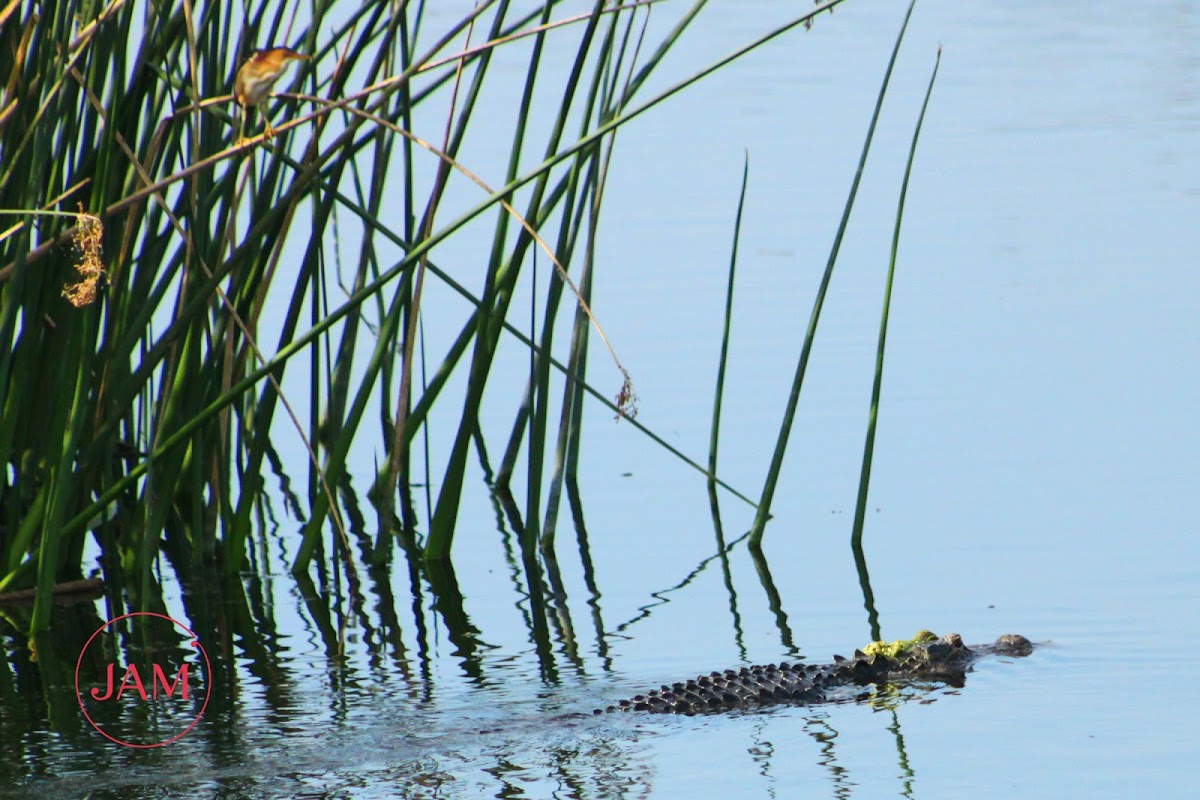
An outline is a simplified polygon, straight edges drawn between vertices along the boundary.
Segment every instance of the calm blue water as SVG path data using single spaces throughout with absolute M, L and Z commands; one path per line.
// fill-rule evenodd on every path
M 741 545 L 720 562 L 704 480 L 597 405 L 585 422 L 581 488 L 598 593 L 588 590 L 565 506 L 557 545 L 564 586 L 540 648 L 532 634 L 526 585 L 481 478 L 466 491 L 454 552 L 477 660 L 449 635 L 425 585 L 416 598 L 402 562 L 392 571 L 396 623 L 379 627 L 376 593 L 332 616 L 346 651 L 338 667 L 285 568 L 295 549 L 288 519 L 268 548 L 277 578 L 263 590 L 279 623 L 269 678 L 239 650 L 238 701 L 166 751 L 135 753 L 34 725 L 25 744 L 35 753 L 12 796 L 229 797 L 1055 797 L 1191 796 L 1200 706 L 1193 684 L 1200 577 L 1197 514 L 1200 305 L 1200 7 L 1183 0 L 1022 4 L 922 0 L 913 16 L 821 324 L 765 546 L 783 615 L 774 614 L 754 564 Z M 705 458 L 732 227 L 745 152 L 751 159 L 721 449 L 722 478 L 753 497 L 759 493 L 808 317 L 904 3 L 851 0 L 808 32 L 790 34 L 672 100 L 620 133 L 603 212 L 594 309 L 641 395 L 639 420 L 700 461 Z M 819 661 L 869 641 L 870 632 L 849 544 L 890 236 L 908 144 L 939 43 L 945 49 L 905 208 L 865 542 L 884 637 L 907 637 L 920 628 L 960 631 L 970 642 L 1018 631 L 1046 645 L 1021 663 L 984 663 L 961 690 L 941 690 L 902 703 L 852 704 L 695 719 L 555 717 L 714 668 L 802 655 Z M 715 3 L 655 83 L 665 86 L 794 13 L 803 3 Z M 491 457 L 498 460 L 523 386 L 526 357 L 514 343 L 488 387 Z M 455 335 L 464 306 L 432 286 L 425 310 L 430 340 Z M 437 257 L 470 277 L 483 257 L 460 238 Z M 723 525 L 730 541 L 750 526 L 752 509 L 723 494 Z M 458 419 L 451 401 L 431 423 L 442 458 Z M 615 394 L 620 379 L 595 348 L 591 380 Z M 464 163 L 504 157 L 479 130 Z M 377 452 L 365 442 L 355 486 L 368 486 Z M 670 3 L 655 10 L 655 28 L 666 29 L 681 10 Z M 465 188 L 450 197 L 465 207 L 479 199 Z

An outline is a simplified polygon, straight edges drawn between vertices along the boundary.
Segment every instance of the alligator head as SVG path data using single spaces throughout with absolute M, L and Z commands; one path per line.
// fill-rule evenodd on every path
M 1018 657 L 1028 656 L 1035 647 L 1030 640 L 1018 634 L 1005 634 L 989 645 L 966 646 L 959 634 L 952 633 L 939 637 L 927 631 L 921 631 L 911 639 L 887 643 L 875 642 L 855 652 L 855 658 L 874 666 L 882 679 L 893 678 L 921 680 L 925 679 L 942 681 L 955 686 L 963 685 L 966 673 L 977 658 L 987 655 Z

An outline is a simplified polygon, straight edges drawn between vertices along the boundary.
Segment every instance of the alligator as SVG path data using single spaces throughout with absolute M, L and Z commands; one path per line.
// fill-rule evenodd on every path
M 647 692 L 594 712 L 638 711 L 695 715 L 781 704 L 806 705 L 853 697 L 853 688 L 873 684 L 936 682 L 961 687 L 975 660 L 984 655 L 1027 657 L 1035 647 L 1029 639 L 1015 634 L 1002 635 L 992 644 L 967 647 L 957 633 L 939 637 L 928 631 L 920 631 L 913 639 L 890 642 L 874 642 L 855 652 L 852 658 L 836 656 L 831 664 L 773 664 L 716 672 Z

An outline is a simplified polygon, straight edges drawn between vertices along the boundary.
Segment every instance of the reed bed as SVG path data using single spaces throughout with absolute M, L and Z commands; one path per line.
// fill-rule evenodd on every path
M 653 2 L 597 2 L 588 13 L 567 16 L 556 2 L 523 5 L 487 0 L 451 20 L 424 3 L 145 4 L 112 0 L 69 5 L 6 5 L 0 12 L 0 366 L 0 591 L 36 586 L 32 628 L 45 629 L 54 585 L 81 577 L 88 535 L 95 538 L 106 580 L 136 608 L 159 604 L 162 555 L 185 582 L 203 564 L 230 578 L 243 571 L 251 532 L 263 513 L 261 494 L 273 433 L 288 426 L 309 452 L 308 481 L 296 500 L 305 519 L 291 570 L 305 576 L 322 553 L 355 581 L 354 564 L 388 560 L 395 534 L 417 527 L 412 485 L 431 486 L 425 535 L 411 541 L 427 564 L 448 561 L 481 400 L 501 337 L 515 336 L 530 349 L 530 377 L 495 482 L 503 492 L 524 450 L 527 492 L 520 520 L 524 555 L 552 551 L 560 498 L 574 486 L 583 399 L 598 398 L 631 422 L 636 412 L 634 387 L 587 303 L 593 276 L 592 248 L 613 140 L 623 125 L 712 72 L 840 2 L 825 2 L 674 85 L 648 96 L 647 82 L 707 3 L 672 10 L 676 22 L 659 41 L 645 39 Z M 483 97 L 499 80 L 489 68 L 502 48 L 519 48 L 528 60 L 514 128 L 492 134 L 512 143 L 502 185 L 488 185 L 457 157 Z M 338 502 L 352 442 L 369 436 L 381 455 L 372 492 L 379 534 L 352 547 Z M 237 71 L 257 47 L 284 46 L 301 55 L 259 109 L 239 109 L 231 94 Z M 422 297 L 427 281 L 443 282 L 471 305 L 457 338 L 446 352 L 424 353 L 420 340 Z M 431 252 L 482 215 L 492 215 L 494 232 L 479 274 L 452 278 Z M 545 303 L 528 324 L 513 322 L 513 290 L 536 255 L 550 268 Z M 437 401 L 462 407 L 453 439 L 422 450 L 429 462 L 414 469 L 410 447 Z M 542 69 L 544 45 L 551 36 L 569 37 L 577 51 L 569 71 Z M 560 99 L 552 126 L 527 129 L 535 88 Z M 451 180 L 474 182 L 480 201 L 464 211 L 442 207 Z M 596 337 L 608 346 L 603 390 L 587 382 L 588 342 Z M 554 323 L 560 311 L 576 314 L 564 362 L 555 357 Z M 555 423 L 550 405 L 552 379 L 568 385 Z M 462 395 L 444 395 L 449 374 L 468 375 Z M 306 387 L 305 396 L 288 397 L 285 385 Z M 442 125 L 416 129 L 432 113 Z
M 527 384 L 491 482 L 528 565 L 552 556 L 562 500 L 580 520 L 577 478 L 583 405 L 596 400 L 708 478 L 716 518 L 718 486 L 757 509 L 749 546 L 760 544 L 825 297 L 908 17 L 899 33 L 814 304 L 767 478 L 757 504 L 717 477 L 717 444 L 746 173 L 737 212 L 708 462 L 701 466 L 636 421 L 635 387 L 590 305 L 595 239 L 614 142 L 622 126 L 725 65 L 838 4 L 826 1 L 656 94 L 645 86 L 707 3 L 685 7 L 660 41 L 646 40 L 655 2 L 597 2 L 589 13 L 565 15 L 555 1 L 518 8 L 501 0 L 478 3 L 459 18 L 435 18 L 423 3 L 232 5 L 166 7 L 113 2 L 0 11 L 0 372 L 0 592 L 35 587 L 32 629 L 45 629 L 55 586 L 82 578 L 89 535 L 94 538 L 106 581 L 135 607 L 161 606 L 161 556 L 184 583 L 216 570 L 226 581 L 242 573 L 263 509 L 264 472 L 278 465 L 271 438 L 286 429 L 308 452 L 307 480 L 290 504 L 303 521 L 291 567 L 298 580 L 331 566 L 357 585 L 356 564 L 382 565 L 396 548 L 422 564 L 431 583 L 455 594 L 449 562 L 471 449 L 484 455 L 479 411 L 502 337 L 514 337 L 530 353 Z M 285 46 L 300 56 L 261 107 L 241 109 L 231 93 L 239 67 L 263 45 Z M 371 490 L 376 535 L 350 537 L 345 519 L 349 453 L 365 438 L 379 457 Z M 504 48 L 518 48 L 526 65 L 511 129 L 500 130 L 477 109 L 497 81 L 491 63 Z M 447 349 L 430 353 L 422 336 L 422 299 L 431 280 L 464 298 L 469 308 Z M 458 158 L 470 126 L 484 126 L 510 149 L 502 179 L 491 186 Z M 439 267 L 433 249 L 481 223 L 492 228 L 477 275 Z M 853 540 L 859 554 L 882 372 L 885 307 Z M 540 304 L 522 320 L 512 301 L 520 279 L 540 263 L 546 276 Z M 569 37 L 576 51 L 568 70 L 545 68 L 544 47 L 551 36 Z M 453 435 L 431 443 L 427 421 L 437 401 L 458 410 Z M 535 99 L 556 97 L 551 125 L 530 126 Z M 445 205 L 450 182 L 477 192 L 474 206 Z M 600 389 L 587 378 L 589 354 L 605 356 Z M 553 340 L 562 313 L 571 314 L 569 342 Z M 518 477 L 527 492 L 518 503 L 508 488 Z M 413 442 L 425 436 L 414 465 Z

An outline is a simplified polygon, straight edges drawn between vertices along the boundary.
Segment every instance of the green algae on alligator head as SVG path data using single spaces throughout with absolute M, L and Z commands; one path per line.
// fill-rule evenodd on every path
M 898 640 L 891 642 L 875 641 L 861 648 L 861 653 L 871 657 L 880 656 L 893 659 L 913 651 L 914 646 L 924 643 L 935 641 L 940 637 L 930 631 L 924 629 L 916 633 L 914 637 L 908 640 Z
M 831 664 L 773 664 L 712 673 L 647 692 L 594 712 L 631 711 L 694 714 L 753 708 L 781 703 L 804 705 L 855 699 L 858 686 L 932 681 L 961 687 L 975 660 L 988 655 L 1020 657 L 1030 655 L 1034 646 L 1026 637 L 1013 634 L 1001 636 L 992 644 L 967 647 L 958 633 L 938 637 L 923 630 L 912 639 L 888 643 L 878 642 L 858 651 L 849 659 L 837 655 Z

